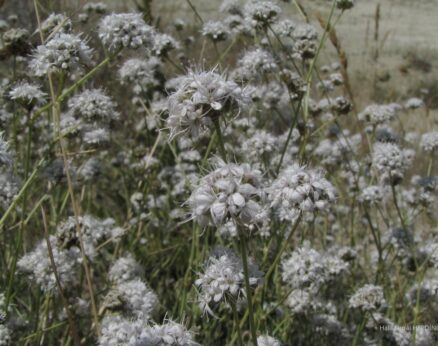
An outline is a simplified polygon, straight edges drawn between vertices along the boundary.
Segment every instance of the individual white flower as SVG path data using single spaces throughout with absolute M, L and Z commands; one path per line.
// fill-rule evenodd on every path
M 178 78 L 178 88 L 168 97 L 168 106 L 169 116 L 167 119 L 167 126 L 170 130 L 170 137 L 171 139 L 178 135 L 188 132 L 192 137 L 196 138 L 202 133 L 208 129 L 213 127 L 213 122 L 215 118 L 219 117 L 221 113 L 230 111 L 235 115 L 240 112 L 241 108 L 246 106 L 249 102 L 248 97 L 243 89 L 232 81 L 228 81 L 224 76 L 219 74 L 214 71 L 202 72 L 189 71 L 188 75 Z
M 438 147 L 438 131 L 431 131 L 433 132 L 429 132 L 422 135 L 420 145 L 423 150 L 427 152 L 433 152 L 437 151 Z
M 270 1 L 251 0 L 244 7 L 244 12 L 246 20 L 251 23 L 255 27 L 265 27 L 275 22 L 277 18 L 281 12 L 281 8 L 274 3 Z
M 300 213 L 312 213 L 327 209 L 330 203 L 335 201 L 336 196 L 336 191 L 332 184 L 326 180 L 321 172 L 294 164 L 280 172 L 278 177 L 267 190 L 268 194 L 268 198 L 271 202 L 271 207 L 281 220 L 294 220 L 298 217 Z
M 199 293 L 198 298 L 201 309 L 205 312 L 213 314 L 212 307 L 222 302 L 227 303 L 227 299 L 233 299 L 233 305 L 236 301 L 245 297 L 244 277 L 242 261 L 233 252 L 225 249 L 220 249 L 217 253 L 210 257 L 207 262 L 204 273 L 199 274 L 199 278 L 195 281 L 195 285 L 199 288 Z M 250 265 L 250 276 L 249 280 L 251 286 L 255 286 L 261 279 L 261 274 L 254 265 Z
M 382 287 L 373 285 L 371 284 L 367 284 L 356 291 L 353 296 L 350 297 L 349 302 L 349 306 L 352 308 L 359 309 L 365 312 L 373 312 L 377 311 L 381 307 L 383 307 L 386 303 Z
M 215 170 L 202 177 L 193 191 L 187 203 L 191 210 L 191 216 L 195 221 L 204 226 L 210 224 L 219 226 L 225 223 L 231 219 L 238 223 L 247 224 L 256 223 L 266 216 L 262 207 L 259 203 L 262 194 L 261 189 L 261 172 L 253 169 L 247 164 L 226 164 L 222 161 L 219 161 Z
M 146 24 L 143 19 L 141 13 L 122 13 L 114 14 L 114 13 L 104 17 L 100 22 L 98 28 L 99 38 L 101 39 L 105 46 L 115 51 L 121 49 L 122 47 L 136 49 L 142 47 L 150 47 L 152 43 L 154 31 L 152 27 Z
M 91 55 L 92 51 L 79 35 L 77 35 L 66 33 L 56 33 L 49 41 L 42 45 L 38 46 L 34 52 L 30 61 L 29 66 L 34 75 L 41 77 L 48 73 L 59 72 L 67 72 L 79 67 L 80 63 L 83 63 L 87 65 L 91 63 Z
M 224 41 L 228 38 L 228 34 L 229 30 L 228 29 L 223 22 L 219 21 L 207 21 L 203 26 L 202 31 L 202 35 L 210 39 L 214 42 Z
M 261 335 L 257 337 L 257 342 L 259 346 L 281 346 L 281 342 L 276 339 L 270 336 L 266 335 Z
M 8 96 L 12 99 L 22 104 L 23 106 L 31 108 L 36 105 L 43 105 L 46 101 L 47 94 L 42 91 L 39 85 L 33 83 L 29 83 L 24 81 L 21 81 L 14 86 L 9 92 Z
M 378 105 L 374 104 L 367 107 L 360 113 L 358 115 L 359 120 L 366 122 L 373 125 L 387 124 L 397 116 L 396 109 L 393 105 Z

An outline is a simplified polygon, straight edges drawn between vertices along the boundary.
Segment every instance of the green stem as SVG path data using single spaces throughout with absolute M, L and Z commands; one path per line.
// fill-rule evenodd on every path
M 226 162 L 227 162 L 227 158 L 226 151 L 224 146 L 224 142 L 220 126 L 219 119 L 217 118 L 215 118 L 213 122 L 214 122 L 215 129 L 218 136 L 219 144 L 219 148 L 222 159 Z
M 244 273 L 244 279 L 246 291 L 248 307 L 249 316 L 250 330 L 254 346 L 258 346 L 255 325 L 254 313 L 252 301 L 252 296 L 249 278 L 248 258 L 247 255 L 247 245 L 244 236 L 240 236 L 240 247 L 242 258 L 243 267 Z

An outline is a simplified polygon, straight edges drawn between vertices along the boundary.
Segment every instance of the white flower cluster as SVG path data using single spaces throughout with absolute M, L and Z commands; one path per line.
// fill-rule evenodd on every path
M 293 221 L 302 213 L 311 213 L 326 210 L 331 202 L 334 202 L 336 195 L 335 189 L 331 183 L 325 179 L 322 173 L 293 163 L 292 165 L 281 171 L 278 177 L 267 190 L 269 199 L 273 210 L 281 220 L 286 220 Z
M 270 336 L 266 335 L 261 335 L 257 337 L 257 342 L 259 346 L 281 346 L 281 345 L 280 341 Z
M 382 287 L 370 284 L 366 284 L 366 285 L 360 288 L 350 297 L 349 302 L 349 306 L 355 309 L 359 309 L 365 312 L 375 312 L 386 304 Z
M 96 247 L 103 241 L 110 239 L 117 240 L 124 232 L 124 230 L 116 226 L 115 222 L 111 217 L 103 220 L 98 219 L 93 216 L 87 214 L 79 217 L 79 223 L 82 240 L 83 240 L 85 253 L 92 261 L 97 254 Z M 61 248 L 70 248 L 79 247 L 79 235 L 77 229 L 76 217 L 70 216 L 58 226 L 56 233 L 56 237 Z
M 188 132 L 190 136 L 197 138 L 206 130 L 212 127 L 214 119 L 220 116 L 221 112 L 232 111 L 236 115 L 241 109 L 249 103 L 249 99 L 244 90 L 234 82 L 226 80 L 225 76 L 219 74 L 213 71 L 203 72 L 198 72 L 190 71 L 188 75 L 179 78 L 176 91 L 171 94 L 168 99 L 168 106 L 169 116 L 167 119 L 167 126 L 170 130 L 170 138 Z
M 145 23 L 140 13 L 122 13 L 114 14 L 114 13 L 104 17 L 99 24 L 98 30 L 99 36 L 105 46 L 115 51 L 124 47 L 135 49 L 142 47 L 150 47 L 153 42 L 154 29 Z
M 69 110 L 61 120 L 61 127 L 64 132 L 71 133 L 81 132 L 83 141 L 88 144 L 95 144 L 109 139 L 109 125 L 119 118 L 119 113 L 115 110 L 116 105 L 109 96 L 99 89 L 88 89 L 72 97 L 68 102 Z
M 422 135 L 420 145 L 423 150 L 427 152 L 433 152 L 437 151 L 438 147 L 438 131 L 431 131 L 433 132 L 429 132 Z
M 152 47 L 150 48 L 152 53 L 157 56 L 160 57 L 166 57 L 169 52 L 179 47 L 179 43 L 171 36 L 167 34 L 158 33 L 154 33 Z
M 77 35 L 62 32 L 56 34 L 46 43 L 37 47 L 30 61 L 29 66 L 34 75 L 41 77 L 48 73 L 63 72 L 71 71 L 79 67 L 81 62 L 88 65 L 92 61 L 91 57 L 92 51 L 84 41 Z
M 385 192 L 383 187 L 378 185 L 372 185 L 363 189 L 360 196 L 359 200 L 363 203 L 372 204 L 377 204 L 383 200 L 385 196 Z
M 8 95 L 11 99 L 16 101 L 21 104 L 27 108 L 31 108 L 36 105 L 41 105 L 45 103 L 47 94 L 42 91 L 39 85 L 33 83 L 29 83 L 24 81 L 18 83 L 10 90 Z
M 202 35 L 210 39 L 214 42 L 224 41 L 228 38 L 228 34 L 229 30 L 222 21 L 207 21 L 203 26 L 202 31 Z
M 408 167 L 411 161 L 410 154 L 410 152 L 404 151 L 396 144 L 392 143 L 376 142 L 373 148 L 372 159 L 372 166 L 380 175 L 381 182 L 388 182 L 392 184 L 396 184 L 402 180 L 405 171 Z
M 111 281 L 116 283 L 120 283 L 129 281 L 142 276 L 143 272 L 143 268 L 136 262 L 132 255 L 128 255 L 117 259 L 115 263 L 110 268 L 108 276 Z
M 340 275 L 348 270 L 348 263 L 334 255 L 322 254 L 310 247 L 310 243 L 306 241 L 303 246 L 297 249 L 283 259 L 281 264 L 283 281 L 295 289 L 316 290 L 322 285 L 326 283 L 336 276 Z
M 243 79 L 250 80 L 255 79 L 261 75 L 274 72 L 278 69 L 277 63 L 271 53 L 266 50 L 260 48 L 256 48 L 245 53 L 242 58 L 239 59 L 237 63 L 237 68 L 234 72 L 236 79 L 242 78 Z
M 53 34 L 60 32 L 68 33 L 70 32 L 72 28 L 72 24 L 71 19 L 62 14 L 51 13 L 41 24 L 41 30 L 44 35 Z
M 278 148 L 278 140 L 275 136 L 264 130 L 257 130 L 251 137 L 245 140 L 242 144 L 241 150 L 242 154 L 250 160 L 255 161 L 261 158 L 268 158 L 268 156 L 274 153 Z
M 254 0 L 247 3 L 244 8 L 245 19 L 255 27 L 265 27 L 275 22 L 277 18 L 281 12 L 281 8 L 271 1 L 266 1 Z
M 245 297 L 244 279 L 243 266 L 241 260 L 233 252 L 222 249 L 216 254 L 215 254 L 208 259 L 204 273 L 200 274 L 195 284 L 199 289 L 198 301 L 201 309 L 205 312 L 213 315 L 212 306 L 219 304 L 221 301 L 226 303 L 230 298 L 234 304 Z M 256 286 L 261 279 L 261 274 L 254 265 L 250 265 L 250 276 L 249 280 L 251 286 Z
M 397 116 L 396 107 L 390 104 L 388 105 L 378 105 L 374 104 L 367 107 L 360 113 L 358 115 L 359 120 L 363 121 L 372 125 L 377 125 L 386 124 L 393 120 Z
M 46 240 L 42 240 L 32 251 L 20 258 L 16 265 L 21 272 L 28 274 L 31 279 L 45 291 L 56 290 L 56 279 L 50 259 Z M 62 286 L 65 289 L 69 288 L 77 283 L 77 268 L 80 262 L 81 257 L 79 248 L 75 246 L 65 249 L 61 248 L 58 244 L 58 239 L 54 236 L 50 236 L 50 242 L 57 272 Z
M 188 200 L 188 204 L 191 210 L 191 217 L 202 226 L 211 225 L 221 226 L 230 219 L 239 224 L 251 224 L 259 222 L 266 215 L 262 207 L 259 202 L 262 196 L 261 185 L 261 171 L 252 169 L 249 164 L 229 164 L 219 161 L 215 170 L 201 178 Z
M 162 325 L 147 325 L 143 320 L 131 320 L 125 319 L 119 316 L 113 316 L 104 318 L 102 325 L 102 334 L 99 339 L 99 345 L 102 346 L 158 346 L 198 346 L 199 344 L 194 341 L 192 333 L 182 325 L 170 320 L 165 321 Z
M 4 140 L 3 134 L 4 133 L 0 132 L 0 166 L 4 166 L 8 167 L 11 166 L 12 162 L 12 157 L 9 151 L 9 146 L 8 142 Z

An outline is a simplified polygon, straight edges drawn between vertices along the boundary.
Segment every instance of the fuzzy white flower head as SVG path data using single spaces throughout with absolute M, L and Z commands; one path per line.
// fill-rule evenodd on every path
M 253 135 L 242 143 L 241 151 L 243 155 L 252 159 L 258 159 L 261 157 L 267 158 L 267 155 L 271 155 L 277 150 L 278 142 L 277 138 L 271 134 L 263 130 L 257 130 Z
M 249 98 L 246 93 L 237 83 L 227 80 L 224 75 L 220 75 L 214 71 L 202 72 L 198 72 L 190 71 L 187 75 L 178 78 L 178 85 L 176 91 L 171 94 L 168 99 L 168 106 L 169 116 L 167 119 L 167 126 L 170 130 L 170 138 L 172 139 L 178 135 L 188 132 L 190 136 L 196 138 L 205 131 L 213 126 L 213 120 L 218 117 L 224 112 L 231 111 L 235 115 L 239 113 L 241 108 L 246 107 L 249 102 Z
M 120 283 L 132 280 L 137 277 L 142 276 L 143 272 L 143 268 L 135 260 L 132 255 L 129 255 L 119 258 L 111 267 L 108 274 L 109 279 L 117 283 Z
M 11 99 L 16 101 L 22 104 L 27 107 L 32 107 L 35 105 L 41 105 L 45 103 L 47 94 L 42 91 L 39 85 L 22 81 L 14 86 L 10 91 L 8 95 Z
M 178 48 L 179 46 L 178 42 L 171 36 L 167 34 L 157 33 L 156 32 L 153 36 L 153 43 L 151 49 L 152 53 L 157 56 L 160 57 L 166 57 L 169 52 L 173 50 Z
M 202 35 L 210 39 L 214 42 L 225 41 L 228 37 L 229 30 L 222 21 L 207 21 L 203 26 L 202 31 Z
M 277 214 L 281 220 L 294 220 L 298 217 L 300 213 L 311 213 L 327 209 L 329 204 L 335 200 L 336 196 L 336 191 L 332 184 L 326 180 L 321 172 L 294 164 L 281 171 L 277 178 L 267 190 L 268 194 L 268 198 L 271 202 L 271 207 Z
M 392 105 L 378 105 L 374 104 L 367 107 L 360 113 L 358 115 L 359 120 L 363 121 L 372 125 L 377 125 L 386 124 L 393 120 L 397 116 L 397 112 L 396 108 Z
M 79 66 L 81 62 L 87 65 L 91 63 L 91 55 L 92 51 L 79 35 L 64 33 L 57 33 L 47 42 L 43 45 L 38 46 L 34 52 L 29 64 L 30 69 L 35 75 L 40 77 L 45 75 L 50 72 L 70 71 Z
M 257 337 L 257 342 L 259 346 L 281 346 L 281 342 L 276 339 L 270 336 L 266 335 L 261 335 Z
M 0 165 L 3 166 L 10 166 L 12 163 L 12 158 L 10 153 L 9 152 L 9 146 L 8 142 L 4 140 L 3 133 L 4 132 L 0 132 Z
M 154 345 L 167 346 L 165 345 L 174 346 L 199 346 L 199 344 L 195 342 L 192 333 L 183 325 L 170 320 L 166 320 L 163 324 L 159 325 L 158 324 L 148 327 L 142 331 L 137 345 Z
M 146 60 L 134 58 L 127 60 L 118 71 L 120 79 L 123 85 L 132 86 L 133 90 L 135 94 L 140 94 L 142 91 L 145 92 L 157 85 L 159 83 L 155 76 L 155 72 L 159 69 L 161 63 L 156 57 L 152 57 Z
M 17 266 L 21 272 L 29 274 L 30 278 L 34 281 L 45 291 L 50 291 L 56 289 L 56 280 L 54 272 L 53 272 L 47 247 L 47 241 L 43 240 L 30 252 L 25 255 L 17 262 Z M 77 277 L 76 273 L 80 260 L 80 251 L 78 247 L 74 246 L 68 249 L 63 249 L 59 247 L 57 238 L 54 236 L 50 236 L 50 242 L 58 276 L 63 287 L 68 287 L 77 283 Z
M 317 288 L 328 279 L 328 274 L 324 257 L 317 251 L 311 248 L 309 243 L 305 241 L 303 247 L 297 249 L 282 261 L 282 280 L 294 288 Z
M 407 100 L 404 106 L 406 110 L 407 109 L 416 109 L 424 107 L 425 105 L 424 101 L 422 99 L 413 97 Z
M 246 20 L 251 23 L 255 27 L 265 27 L 275 22 L 277 18 L 281 12 L 281 8 L 271 1 L 266 1 L 254 0 L 247 3 L 244 7 L 244 11 Z
M 219 304 L 221 302 L 227 303 L 228 299 L 238 300 L 245 297 L 244 277 L 242 261 L 237 257 L 235 253 L 226 249 L 221 249 L 208 259 L 204 273 L 200 274 L 198 279 L 194 283 L 199 289 L 199 293 L 198 298 L 201 309 L 209 314 L 213 314 L 212 306 Z M 255 286 L 261 280 L 261 274 L 254 265 L 250 265 L 250 285 Z
M 422 135 L 420 145 L 423 150 L 427 152 L 433 152 L 437 151 L 438 147 L 438 131 L 431 131 L 433 132 L 429 132 Z
M 116 105 L 109 96 L 104 93 L 101 89 L 87 89 L 71 98 L 68 103 L 70 112 L 77 118 L 92 122 L 97 121 L 105 123 L 118 119 L 119 113 L 115 110 Z
M 386 304 L 382 287 L 373 285 L 371 284 L 367 284 L 356 291 L 353 296 L 350 297 L 349 302 L 349 306 L 352 308 L 359 309 L 365 312 L 373 312 L 378 310 L 378 309 Z
M 64 14 L 60 14 L 52 13 L 41 23 L 41 30 L 45 36 L 49 34 L 61 32 L 67 33 L 71 31 L 72 27 L 72 23 L 70 18 L 66 17 Z
M 99 346 L 135 346 L 142 345 L 138 343 L 141 334 L 144 328 L 144 321 L 140 320 L 136 320 L 126 319 L 120 316 L 108 316 L 103 319 L 101 326 L 101 335 L 99 338 Z
M 374 145 L 373 149 L 372 158 L 372 166 L 380 175 L 382 182 L 389 182 L 394 184 L 400 182 L 403 177 L 404 172 L 408 165 L 407 159 L 404 153 L 396 144 L 392 143 L 385 143 L 379 142 Z
M 222 161 L 219 161 L 214 171 L 201 178 L 199 182 L 193 191 L 188 201 L 192 217 L 197 222 L 202 225 L 214 225 L 219 226 L 231 219 L 240 224 L 250 224 L 259 222 L 265 215 L 264 211 L 259 202 L 262 195 L 261 188 L 261 172 L 253 169 L 247 164 L 226 164 Z
M 376 204 L 382 201 L 384 197 L 385 193 L 383 186 L 373 185 L 367 187 L 363 189 L 359 198 L 359 199 L 362 203 L 375 204 Z
M 253 79 L 263 74 L 274 72 L 278 69 L 278 65 L 276 63 L 274 58 L 271 53 L 265 50 L 260 48 L 256 48 L 245 53 L 242 58 L 239 59 L 237 63 L 237 68 L 235 71 L 237 78 L 249 79 Z
M 122 13 L 114 14 L 114 13 L 104 17 L 99 24 L 98 30 L 99 36 L 103 43 L 112 50 L 118 50 L 124 47 L 135 49 L 142 47 L 149 47 L 152 43 L 154 29 L 145 23 L 140 13 Z
M 156 294 L 140 279 L 135 279 L 131 280 L 122 282 L 117 285 L 116 289 L 119 295 L 120 299 L 123 303 L 125 309 L 134 316 L 143 320 L 147 320 L 151 318 L 151 316 L 158 305 L 158 298 Z

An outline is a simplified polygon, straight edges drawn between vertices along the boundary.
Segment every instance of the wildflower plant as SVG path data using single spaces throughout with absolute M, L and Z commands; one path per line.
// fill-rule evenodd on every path
M 305 1 L 227 0 L 207 4 L 218 9 L 207 12 L 203 1 L 174 2 L 175 11 L 164 11 L 165 3 L 144 1 L 122 14 L 112 2 L 89 2 L 78 8 L 73 0 L 46 4 L 39 0 L 31 2 L 34 18 L 22 12 L 0 19 L 0 345 L 100 345 L 104 346 L 195 345 L 436 345 L 436 334 L 416 327 L 433 325 L 438 318 L 438 238 L 437 207 L 438 179 L 436 156 L 438 144 L 433 93 L 414 83 L 417 72 L 413 66 L 399 68 L 386 81 L 381 47 L 392 38 L 378 36 L 384 3 L 376 8 L 374 37 L 364 49 L 360 75 L 352 72 L 358 59 L 350 56 L 352 40 L 344 47 L 344 28 L 360 18 L 366 4 L 350 0 Z M 409 68 L 409 78 L 392 90 Z M 437 72 L 431 63 L 429 77 Z

